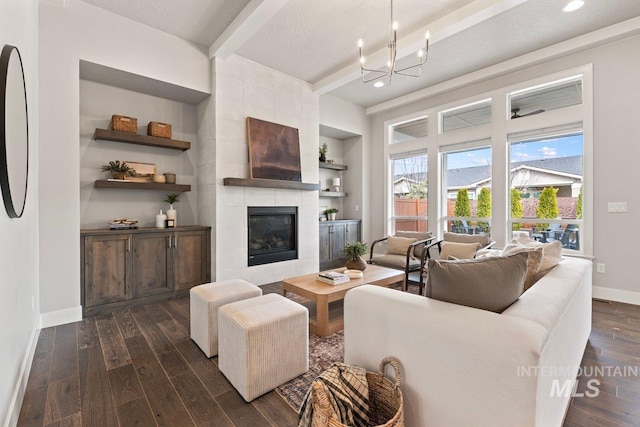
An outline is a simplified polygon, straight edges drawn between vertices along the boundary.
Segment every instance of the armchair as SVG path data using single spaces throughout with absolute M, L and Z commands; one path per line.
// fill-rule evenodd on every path
M 425 247 L 435 239 L 430 232 L 410 232 L 397 232 L 394 236 L 390 236 L 376 240 L 371 245 L 368 263 L 390 268 L 401 270 L 405 271 L 405 283 L 408 290 L 409 283 L 414 283 L 420 285 L 421 280 L 410 280 L 409 273 L 421 271 L 423 254 Z M 375 252 L 376 248 L 380 250 L 384 246 L 384 253 L 379 251 Z
M 431 258 L 439 260 L 443 251 L 443 247 L 446 242 L 457 243 L 473 243 L 477 244 L 477 249 L 472 253 L 470 257 L 474 257 L 477 250 L 488 249 L 492 247 L 495 243 L 488 234 L 476 234 L 472 235 L 457 233 L 445 232 L 442 239 L 431 243 L 425 247 L 421 260 L 419 284 L 419 295 L 423 295 L 423 289 L 426 285 L 428 260 Z

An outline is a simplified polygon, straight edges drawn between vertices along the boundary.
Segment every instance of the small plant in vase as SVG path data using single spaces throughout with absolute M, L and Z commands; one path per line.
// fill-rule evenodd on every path
M 347 258 L 346 265 L 347 269 L 356 269 L 362 271 L 366 270 L 367 264 L 363 257 L 369 250 L 368 244 L 361 242 L 355 242 L 353 243 L 348 243 L 345 245 L 344 252 Z
M 326 143 L 322 143 L 324 144 L 319 148 L 319 161 L 321 162 L 325 162 L 326 160 L 326 156 L 328 148 L 327 144 Z
M 112 179 L 124 180 L 127 176 L 131 176 L 135 175 L 136 171 L 124 162 L 117 160 L 111 162 L 110 160 L 109 164 L 101 166 L 101 170 L 106 172 L 110 172 Z
M 170 204 L 170 207 L 166 214 L 167 214 L 167 219 L 173 219 L 174 221 L 174 226 L 177 226 L 177 211 L 173 208 L 173 204 L 179 202 L 180 197 L 179 193 L 167 193 L 166 197 L 164 201 L 169 204 Z
M 338 209 L 334 208 L 330 208 L 326 210 L 326 214 L 327 218 L 329 221 L 333 221 L 336 219 L 336 215 L 339 211 Z

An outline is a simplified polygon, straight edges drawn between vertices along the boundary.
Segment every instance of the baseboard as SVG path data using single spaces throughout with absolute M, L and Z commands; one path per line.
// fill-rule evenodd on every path
M 6 419 L 3 425 L 5 427 L 17 425 L 22 404 L 26 389 L 34 355 L 38 340 L 41 321 L 40 316 L 38 316 L 32 330 L 30 340 L 21 365 L 20 371 L 9 406 Z
M 624 303 L 636 305 L 640 305 L 640 292 L 628 291 L 610 288 L 600 287 L 594 286 L 592 289 L 592 294 L 593 298 L 619 302 Z
M 81 305 L 76 307 L 52 312 L 44 313 L 41 316 L 41 327 L 44 328 L 70 323 L 82 320 L 82 309 Z

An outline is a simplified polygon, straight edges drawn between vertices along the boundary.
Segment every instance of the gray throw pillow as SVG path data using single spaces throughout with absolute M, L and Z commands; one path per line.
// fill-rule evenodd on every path
M 468 260 L 459 260 L 451 261 L 430 259 L 428 263 L 428 277 L 426 289 L 426 295 L 431 298 L 452 303 L 500 313 L 516 301 L 522 295 L 527 268 L 528 253 L 524 252 L 505 257 L 491 257 Z

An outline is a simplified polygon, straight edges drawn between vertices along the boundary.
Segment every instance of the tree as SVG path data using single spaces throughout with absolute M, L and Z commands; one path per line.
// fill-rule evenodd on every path
M 471 216 L 471 209 L 467 189 L 460 189 L 457 193 L 456 201 L 454 209 L 454 216 L 459 217 L 467 217 Z M 461 221 L 454 221 L 455 226 L 459 228 L 462 224 Z
M 491 193 L 489 189 L 483 187 L 480 192 L 477 201 L 476 216 L 479 217 L 487 218 L 491 217 Z M 489 223 L 484 221 L 479 221 L 478 225 L 485 233 L 489 231 Z
M 548 218 L 550 219 L 559 217 L 559 213 L 557 201 L 557 195 L 558 189 L 551 187 L 545 187 L 542 191 L 536 211 L 537 218 Z M 550 225 L 547 223 L 545 224 L 537 224 L 542 229 L 546 229 Z
M 411 199 L 427 199 L 428 190 L 426 181 L 415 183 L 410 184 L 409 192 L 406 196 L 406 198 Z
M 576 205 L 576 216 L 578 219 L 582 219 L 583 211 L 583 188 L 582 185 L 579 192 L 578 199 Z
M 521 201 L 521 192 L 516 188 L 511 188 L 511 218 L 514 219 L 522 218 L 523 212 Z M 520 230 L 522 227 L 522 223 L 513 223 L 512 230 Z

